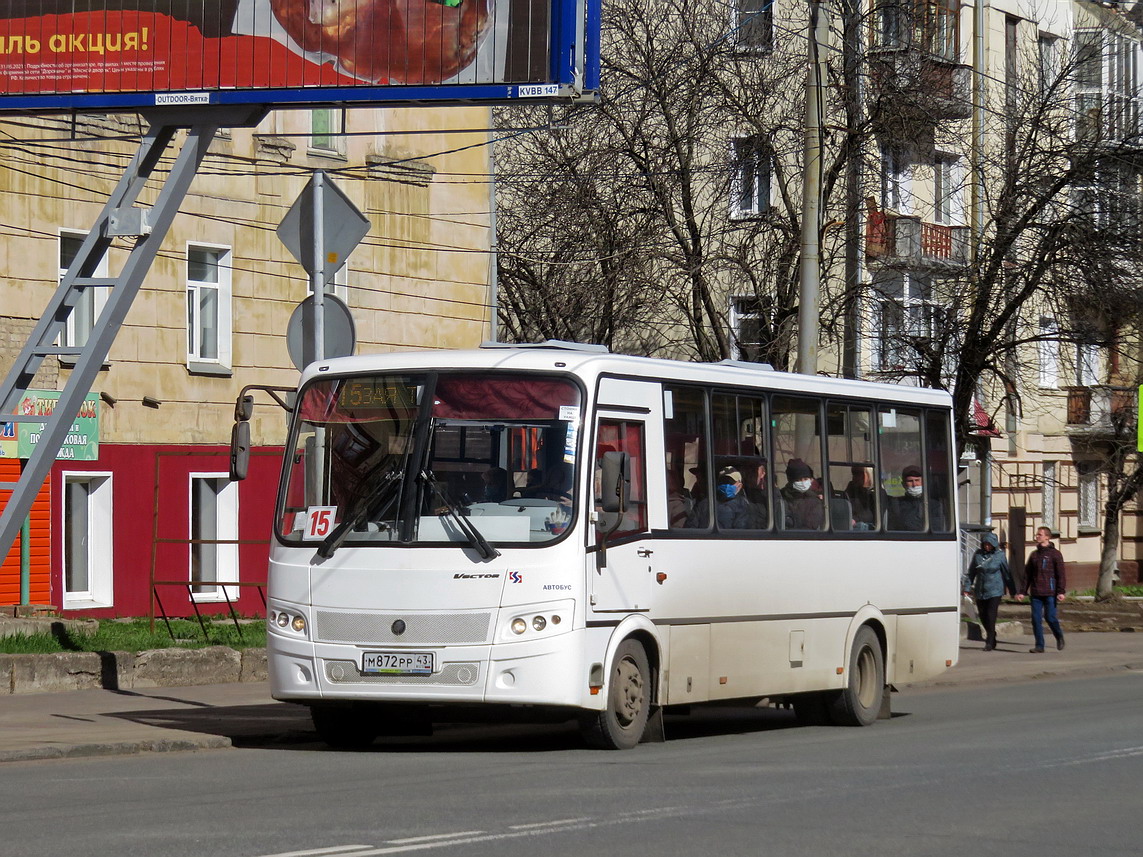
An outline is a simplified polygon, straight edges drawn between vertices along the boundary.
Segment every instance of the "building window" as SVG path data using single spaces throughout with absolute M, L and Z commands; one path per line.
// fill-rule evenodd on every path
M 326 285 L 326 292 L 335 296 L 341 300 L 348 306 L 349 298 L 349 276 L 348 265 L 346 264 L 339 268 L 333 275 Z
M 195 599 L 201 601 L 237 599 L 237 587 L 225 588 L 216 584 L 239 581 L 237 544 L 238 530 L 237 483 L 230 481 L 227 474 L 191 473 L 190 478 L 190 579 Z
M 1054 531 L 1058 531 L 1057 506 L 1058 487 L 1057 476 L 1057 466 L 1055 461 L 1044 461 L 1042 467 L 1042 504 L 1041 525 L 1048 527 Z
M 962 178 L 959 158 L 949 155 L 938 155 L 934 160 L 934 196 L 935 222 L 947 225 L 958 224 L 963 221 L 963 207 L 961 197 Z
M 881 208 L 900 214 L 909 214 L 910 202 L 909 198 L 910 194 L 909 188 L 911 173 L 905 150 L 900 146 L 886 145 L 881 148 Z
M 1059 72 L 1059 38 L 1050 35 L 1042 34 L 1038 37 L 1038 81 L 1041 92 L 1046 93 L 1053 85 Z
M 913 47 L 936 58 L 950 62 L 957 62 L 959 54 L 959 4 L 954 0 L 884 0 L 878 4 L 874 20 L 873 45 L 881 49 L 898 50 Z
M 1078 527 L 1091 529 L 1099 527 L 1099 502 L 1098 465 L 1093 462 L 1076 462 L 1078 489 Z
M 63 474 L 63 551 L 64 607 L 68 609 L 88 608 L 96 606 L 113 606 L 112 507 L 111 475 L 84 472 Z
M 88 288 L 81 291 L 78 300 L 68 318 L 65 329 L 60 340 L 60 345 L 67 347 L 80 347 L 86 345 L 98 316 L 107 300 L 108 292 L 106 288 Z M 58 254 L 59 260 L 58 281 L 62 281 L 64 276 L 73 263 L 87 234 L 81 232 L 61 231 L 59 235 Z M 100 260 L 92 276 L 97 277 L 108 277 L 108 264 L 106 253 Z
M 1059 329 L 1056 320 L 1051 317 L 1041 317 L 1039 324 L 1039 342 L 1037 343 L 1039 363 L 1039 387 L 1054 389 L 1058 388 L 1059 380 Z
M 738 46 L 744 50 L 763 52 L 771 50 L 773 43 L 773 0 L 735 0 L 735 19 L 733 23 Z
M 344 154 L 345 128 L 345 110 L 333 108 L 312 108 L 311 113 L 311 130 L 310 145 L 311 149 L 337 154 Z
M 231 363 L 231 283 L 230 250 L 225 248 L 190 245 L 187 251 L 187 320 L 188 368 L 194 371 L 216 374 L 229 374 Z
M 733 344 L 736 350 L 737 359 L 754 362 L 761 360 L 763 342 L 768 338 L 763 335 L 767 322 L 758 298 L 736 297 L 731 300 L 730 321 Z
M 743 218 L 761 215 L 768 210 L 770 197 L 770 166 L 768 149 L 760 136 L 733 139 L 731 195 L 731 217 Z
M 899 372 L 917 368 L 932 351 L 932 343 L 946 334 L 943 320 L 946 314 L 942 307 L 932 299 L 932 284 L 928 278 L 918 275 L 898 273 L 880 276 L 873 285 L 880 298 L 873 303 L 872 354 L 871 366 L 875 371 Z
M 1074 95 L 1075 99 L 1076 134 L 1077 138 L 1095 138 L 1100 132 L 1102 125 L 1103 49 L 1103 33 L 1098 30 L 1077 30 L 1074 37 L 1075 49 Z
M 1079 342 L 1076 347 L 1076 360 L 1077 386 L 1092 386 L 1099 383 L 1099 345 L 1089 342 Z

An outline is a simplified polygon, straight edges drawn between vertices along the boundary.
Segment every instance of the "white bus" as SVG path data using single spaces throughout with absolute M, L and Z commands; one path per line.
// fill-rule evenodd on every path
M 268 583 L 268 670 L 274 698 L 308 705 L 322 740 L 339 747 L 364 746 L 410 719 L 430 724 L 476 706 L 578 719 L 588 745 L 617 749 L 662 736 L 662 711 L 716 701 L 789 704 L 803 721 L 864 725 L 887 713 L 890 686 L 932 677 L 955 663 L 958 651 L 959 578 L 950 398 L 939 391 L 779 373 L 754 363 L 697 364 L 613 355 L 599 346 L 545 345 L 336 358 L 307 367 L 296 396 L 278 500 Z

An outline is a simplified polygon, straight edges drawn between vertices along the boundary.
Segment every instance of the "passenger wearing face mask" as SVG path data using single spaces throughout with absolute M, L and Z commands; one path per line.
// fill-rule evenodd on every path
M 779 491 L 785 506 L 784 529 L 820 530 L 824 521 L 824 504 L 822 498 L 814 488 L 813 472 L 809 465 L 799 458 L 789 460 L 786 469 L 787 484 Z
M 887 497 L 887 529 L 898 531 L 925 531 L 925 508 L 926 504 L 922 472 L 917 465 L 909 465 L 902 470 L 901 478 L 905 493 L 902 497 Z M 937 503 L 928 502 L 929 526 L 936 531 L 944 531 L 943 513 Z
M 754 508 L 744 492 L 741 473 L 735 468 L 729 466 L 721 469 L 717 477 L 715 510 L 717 524 L 720 529 L 748 529 L 756 526 Z

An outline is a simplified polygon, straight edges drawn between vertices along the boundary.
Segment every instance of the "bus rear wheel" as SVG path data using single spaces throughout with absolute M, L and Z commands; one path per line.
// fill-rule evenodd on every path
M 868 726 L 877 719 L 880 712 L 885 684 L 884 657 L 878 636 L 869 626 L 863 626 L 856 634 L 851 652 L 846 686 L 838 695 L 831 705 L 831 716 L 835 724 L 847 726 Z
M 334 749 L 355 750 L 365 749 L 373 744 L 380 731 L 376 717 L 366 708 L 355 706 L 315 705 L 310 708 L 312 722 L 321 740 Z
M 586 743 L 591 747 L 610 750 L 631 749 L 639 743 L 646 727 L 650 711 L 651 695 L 650 669 L 645 650 L 639 642 L 629 639 L 620 644 L 613 660 L 607 683 L 607 704 L 603 711 L 586 714 L 581 721 L 581 730 Z

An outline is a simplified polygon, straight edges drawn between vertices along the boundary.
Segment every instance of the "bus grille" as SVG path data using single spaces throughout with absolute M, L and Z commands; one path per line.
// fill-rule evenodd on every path
M 407 645 L 447 645 L 485 643 L 489 637 L 492 612 L 475 612 L 432 614 L 402 613 L 355 613 L 318 610 L 315 615 L 314 635 L 316 641 L 373 644 L 385 643 Z M 398 621 L 404 622 L 405 630 L 401 635 L 394 634 L 393 625 Z
M 335 684 L 356 683 L 419 686 L 466 686 L 478 684 L 480 676 L 480 664 L 475 662 L 468 663 L 462 662 L 443 664 L 440 671 L 430 676 L 410 676 L 362 674 L 353 661 L 337 660 L 325 660 L 324 669 L 327 680 Z

